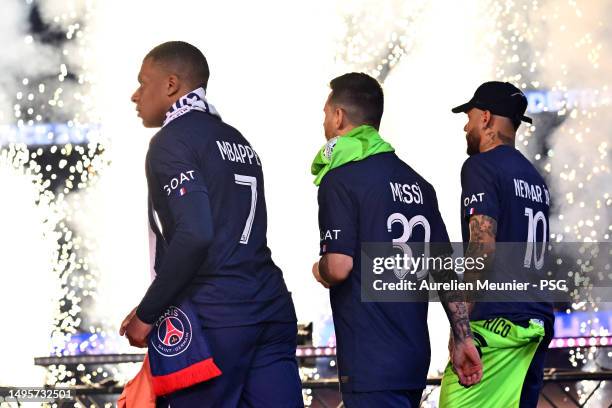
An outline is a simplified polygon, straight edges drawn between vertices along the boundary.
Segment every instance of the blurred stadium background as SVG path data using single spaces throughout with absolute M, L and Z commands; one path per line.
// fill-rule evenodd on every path
M 137 371 L 141 356 L 117 335 L 118 324 L 144 293 L 149 277 L 144 156 L 152 131 L 142 128 L 129 100 L 142 58 L 154 44 L 179 38 L 200 47 L 212 67 L 208 96 L 228 122 L 242 130 L 264 160 L 269 218 L 269 244 L 294 297 L 301 324 L 299 356 L 306 404 L 314 407 L 339 405 L 335 372 L 335 343 L 327 293 L 311 279 L 310 267 L 318 252 L 316 191 L 308 171 L 312 156 L 323 142 L 322 111 L 330 78 L 347 71 L 365 71 L 382 81 L 387 101 L 381 133 L 395 146 L 400 156 L 434 184 L 452 241 L 459 241 L 459 170 L 464 157 L 464 117 L 450 114 L 450 108 L 468 98 L 479 83 L 492 79 L 512 81 L 527 93 L 533 126 L 521 126 L 517 147 L 544 173 L 553 195 L 552 242 L 609 242 L 612 231 L 610 159 L 612 116 L 609 85 L 612 78 L 612 2 L 536 0 L 450 2 L 439 0 L 403 1 L 342 0 L 298 3 L 275 1 L 252 2 L 72 0 L 2 0 L 0 19 L 0 189 L 0 302 L 4 332 L 0 339 L 0 386 L 68 386 L 78 390 L 79 400 L 66 406 L 111 406 L 124 382 Z M 541 407 L 609 407 L 612 400 L 610 373 L 612 365 L 611 305 L 594 299 L 557 305 L 556 338 L 552 341 Z M 431 385 L 424 394 L 423 407 L 437 407 L 437 380 L 446 362 L 447 323 L 440 305 L 432 305 L 430 313 L 432 346 Z

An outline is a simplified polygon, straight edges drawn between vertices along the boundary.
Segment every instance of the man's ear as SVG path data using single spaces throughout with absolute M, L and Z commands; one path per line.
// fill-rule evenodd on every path
M 334 125 L 337 130 L 342 129 L 345 119 L 345 114 L 344 110 L 339 107 L 335 107 L 334 110 Z
M 491 126 L 492 116 L 491 111 L 487 110 L 482 111 L 482 112 L 480 120 L 483 128 L 485 129 Z
M 180 81 L 179 79 L 176 75 L 172 74 L 168 76 L 167 81 L 167 96 L 170 97 L 177 93 L 179 91 L 180 87 Z

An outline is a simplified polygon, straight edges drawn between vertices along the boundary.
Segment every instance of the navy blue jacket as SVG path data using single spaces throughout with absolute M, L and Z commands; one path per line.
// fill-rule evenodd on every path
M 202 325 L 210 327 L 227 327 L 245 325 L 268 321 L 291 322 L 296 320 L 292 301 L 283 279 L 281 270 L 273 263 L 266 239 L 267 219 L 262 168 L 260 159 L 248 142 L 238 131 L 215 116 L 199 111 L 192 111 L 170 122 L 152 138 L 146 160 L 146 171 L 149 193 L 149 213 L 150 223 L 157 236 L 155 264 L 156 277 L 137 309 L 137 315 L 145 322 L 154 322 L 166 308 L 186 293 L 201 311 Z
M 515 277 L 520 281 L 524 273 L 535 273 L 540 278 L 546 278 L 546 268 L 540 269 L 535 266 L 537 258 L 545 255 L 539 251 L 518 253 L 516 257 L 510 257 L 515 251 L 508 248 L 525 248 L 524 243 L 537 242 L 537 248 L 542 248 L 542 242 L 549 242 L 549 226 L 550 194 L 545 181 L 532 164 L 514 147 L 501 145 L 489 151 L 472 156 L 465 161 L 461 173 L 462 192 L 461 217 L 463 241 L 469 243 L 469 220 L 472 215 L 486 215 L 496 220 L 497 224 L 496 242 L 513 244 L 499 244 L 495 267 L 496 273 L 509 275 L 502 280 L 508 282 Z M 548 302 L 489 302 L 481 304 L 477 303 L 470 317 L 474 320 L 482 320 L 498 317 L 503 317 L 519 322 L 535 318 L 547 321 L 551 326 L 554 319 L 552 304 Z M 482 279 L 491 278 L 486 276 Z
M 439 210 L 435 190 L 429 183 L 393 153 L 380 153 L 359 161 L 349 163 L 332 170 L 323 178 L 318 191 L 320 240 L 320 254 L 333 253 L 344 254 L 353 257 L 353 269 L 346 280 L 331 288 L 330 295 L 337 345 L 340 384 L 342 392 L 366 392 L 386 390 L 424 389 L 430 360 L 430 348 L 427 321 L 428 303 L 424 302 L 371 302 L 362 300 L 362 243 L 427 242 L 449 245 L 449 238 Z

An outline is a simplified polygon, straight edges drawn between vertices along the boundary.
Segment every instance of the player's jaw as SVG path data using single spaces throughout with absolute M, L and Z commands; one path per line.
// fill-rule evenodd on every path
M 475 129 L 471 129 L 470 131 L 466 132 L 467 152 L 468 155 L 471 156 L 479 153 L 480 151 L 480 138 Z
M 142 119 L 143 126 L 148 128 L 161 127 L 165 117 L 165 113 L 168 109 L 166 101 L 162 100 L 159 96 L 155 94 L 149 89 L 142 86 L 132 95 L 132 100 L 136 105 L 137 116 Z
M 146 104 L 139 104 L 136 108 L 138 115 L 142 120 L 143 126 L 147 128 L 153 128 L 162 126 L 165 115 L 165 109 L 161 109 L 150 106 Z
M 477 115 L 474 109 L 467 111 L 468 121 L 464 127 L 464 131 L 466 132 L 467 154 L 470 156 L 474 155 L 480 152 L 480 135 L 478 131 Z
M 324 126 L 324 133 L 326 140 L 329 140 L 336 136 L 335 135 L 333 131 L 330 127 L 327 122 L 324 122 L 323 128 Z
M 324 113 L 324 120 L 323 124 L 324 132 L 326 140 L 330 140 L 337 135 L 334 128 L 333 121 L 333 111 L 332 107 L 329 102 L 329 97 L 325 104 L 323 109 Z

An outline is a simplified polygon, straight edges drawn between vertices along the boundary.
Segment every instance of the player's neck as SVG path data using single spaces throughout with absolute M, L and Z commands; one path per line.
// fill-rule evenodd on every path
M 351 124 L 347 124 L 342 127 L 343 128 L 338 130 L 338 134 L 336 136 L 340 137 L 345 135 L 350 132 L 357 127 Z
M 504 145 L 512 147 L 515 147 L 515 134 L 509 132 L 496 129 L 490 129 L 481 139 L 479 150 L 481 153 L 492 150 L 499 146 Z
M 168 105 L 166 111 L 167 111 L 180 99 L 187 95 L 188 93 L 193 91 L 199 88 L 193 88 L 192 90 L 191 86 L 186 86 L 182 83 L 179 89 L 178 89 L 168 101 Z

